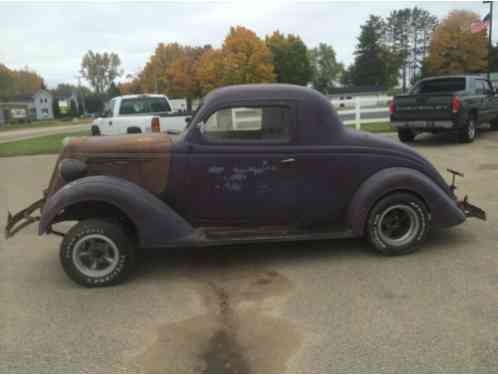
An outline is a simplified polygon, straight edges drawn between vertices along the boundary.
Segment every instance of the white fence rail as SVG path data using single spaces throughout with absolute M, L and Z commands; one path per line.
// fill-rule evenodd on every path
M 338 109 L 338 115 L 345 125 L 355 125 L 356 130 L 361 130 L 361 125 L 370 123 L 385 122 L 389 122 L 389 110 L 387 105 L 379 107 L 374 107 L 367 105 L 371 103 L 371 99 L 356 97 L 354 100 L 354 109 L 348 110 L 344 110 Z M 391 99 L 389 97 L 387 101 Z

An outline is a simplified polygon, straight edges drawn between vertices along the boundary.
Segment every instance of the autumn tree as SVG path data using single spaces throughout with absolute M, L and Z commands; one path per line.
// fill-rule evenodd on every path
M 81 74 L 89 83 L 94 89 L 96 94 L 101 95 L 105 93 L 109 88 L 114 80 L 122 75 L 123 71 L 120 69 L 121 61 L 119 57 L 116 53 L 110 52 L 96 53 L 90 50 L 83 56 L 81 64 Z
M 300 85 L 307 85 L 311 81 L 312 75 L 311 65 L 309 59 L 306 46 L 299 36 L 289 34 L 286 36 L 275 30 L 270 36 L 266 36 L 265 41 L 272 54 L 272 60 L 276 77 L 276 81 L 282 83 L 288 83 Z
M 443 20 L 433 33 L 428 61 L 431 74 L 436 75 L 470 73 L 486 72 L 488 48 L 487 44 L 486 29 L 476 33 L 472 33 L 470 29 L 472 23 L 480 20 L 478 13 L 462 10 L 455 10 L 450 13 L 447 18 Z
M 143 72 L 141 72 L 136 75 L 128 74 L 126 78 L 129 80 L 119 83 L 118 86 L 119 91 L 124 95 L 133 94 L 139 94 L 144 93 L 143 84 Z
M 275 76 L 273 68 L 271 51 L 261 39 L 252 31 L 241 26 L 231 27 L 229 34 L 225 39 L 221 49 L 209 49 L 203 52 L 199 59 L 198 63 L 195 70 L 195 78 L 201 94 L 205 94 L 211 90 L 221 86 L 238 84 L 259 83 L 267 83 L 275 81 Z
M 318 47 L 314 48 L 309 51 L 309 56 L 312 72 L 312 84 L 315 89 L 323 93 L 329 93 L 335 86 L 338 81 L 344 69 L 344 65 L 337 61 L 335 52 L 332 46 L 328 45 L 325 43 L 320 43 Z
M 172 64 L 176 62 L 184 53 L 184 47 L 177 43 L 170 43 L 168 44 L 160 43 L 147 63 L 144 68 L 142 78 L 142 86 L 145 92 L 149 92 L 160 93 L 170 95 L 171 87 L 170 76 L 169 78 L 168 71 Z
M 223 59 L 223 84 L 226 85 L 256 83 L 266 83 L 273 82 L 275 78 L 271 53 L 269 49 L 265 44 L 253 31 L 241 26 L 230 27 L 230 31 L 224 41 L 222 49 Z
M 0 63 L 0 100 L 7 100 L 9 97 L 14 95 L 14 76 L 13 71 L 8 68 L 4 65 Z
M 204 52 L 200 57 L 194 75 L 201 95 L 205 95 L 212 90 L 223 85 L 223 54 L 221 49 L 211 49 Z

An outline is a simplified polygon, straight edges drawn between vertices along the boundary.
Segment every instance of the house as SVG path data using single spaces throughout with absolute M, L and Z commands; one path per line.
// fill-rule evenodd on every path
M 20 119 L 21 114 L 24 110 L 24 118 L 27 120 L 32 120 L 52 119 L 54 118 L 52 105 L 53 101 L 52 95 L 48 90 L 40 89 L 31 96 L 20 96 L 14 97 L 9 101 L 0 103 L 0 107 L 7 116 L 6 120 L 13 118 Z
M 386 102 L 390 99 L 384 87 L 380 86 L 354 86 L 352 87 L 336 87 L 330 92 L 328 96 L 333 105 L 337 108 L 354 107 L 356 98 L 358 98 L 364 104 L 375 106 Z

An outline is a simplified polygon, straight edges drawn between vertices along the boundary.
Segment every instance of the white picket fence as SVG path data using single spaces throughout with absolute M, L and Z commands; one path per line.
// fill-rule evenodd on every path
M 361 124 L 384 122 L 389 122 L 388 106 L 387 102 L 392 98 L 390 98 L 385 102 L 385 106 L 375 107 L 370 106 L 365 104 L 371 103 L 371 99 L 357 97 L 353 99 L 354 103 L 354 109 L 348 110 L 338 110 L 338 114 L 340 118 L 342 118 L 348 115 L 354 115 L 354 119 L 343 120 L 344 125 L 355 125 L 355 130 L 361 130 Z M 378 116 L 368 116 L 372 118 L 362 118 L 362 114 L 366 114 L 377 113 L 382 114 Z

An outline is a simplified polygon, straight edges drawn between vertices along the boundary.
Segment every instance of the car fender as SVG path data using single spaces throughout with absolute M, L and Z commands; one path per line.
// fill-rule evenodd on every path
M 94 201 L 103 202 L 113 205 L 125 213 L 137 229 L 140 247 L 155 247 L 163 244 L 185 240 L 194 232 L 192 226 L 159 198 L 137 185 L 124 179 L 110 176 L 91 176 L 76 180 L 64 186 L 48 199 L 42 211 L 39 226 L 39 234 L 41 235 L 48 232 L 52 224 L 59 214 L 66 208 L 77 203 Z
M 359 237 L 363 235 L 365 230 L 368 214 L 378 200 L 387 195 L 396 191 L 404 191 L 413 193 L 422 199 L 428 207 L 431 217 L 431 222 L 434 227 L 448 227 L 462 223 L 465 219 L 465 215 L 458 206 L 456 200 L 452 199 L 446 192 L 426 175 L 417 170 L 403 167 L 395 167 L 381 170 L 373 175 L 363 182 L 352 198 L 347 215 L 348 223 L 351 227 L 354 235 Z

